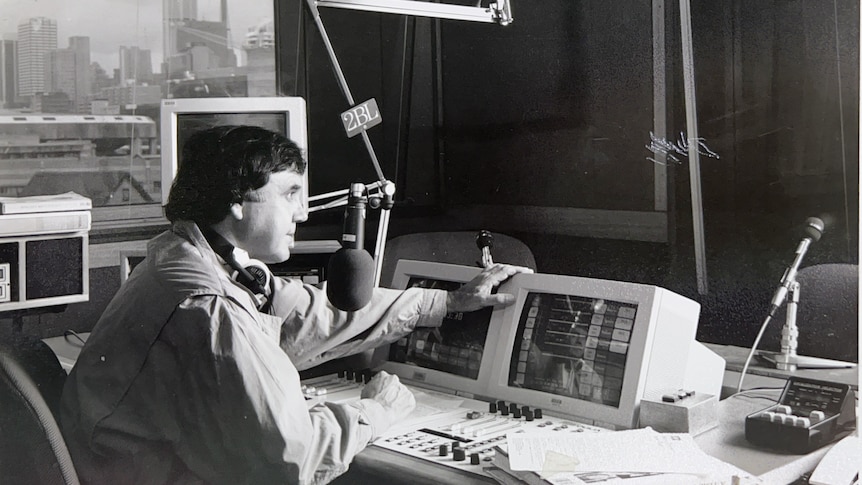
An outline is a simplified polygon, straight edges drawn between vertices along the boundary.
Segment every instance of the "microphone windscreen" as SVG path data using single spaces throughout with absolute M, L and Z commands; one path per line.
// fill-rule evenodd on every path
M 326 277 L 327 285 L 327 296 L 330 302 L 337 308 L 344 311 L 354 311 L 363 308 L 370 300 L 373 292 L 374 266 L 374 261 L 370 254 L 363 249 L 341 248 L 329 258 Z
M 822 219 L 815 217 L 811 217 L 806 220 L 805 234 L 813 240 L 814 242 L 819 241 L 826 227 L 826 223 Z

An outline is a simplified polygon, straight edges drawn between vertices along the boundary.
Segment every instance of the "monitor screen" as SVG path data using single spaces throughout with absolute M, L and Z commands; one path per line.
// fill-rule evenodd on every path
M 487 344 L 493 309 L 487 308 L 476 312 L 448 313 L 439 328 L 418 328 L 384 350 L 382 369 L 398 375 L 405 380 L 427 386 L 443 388 L 463 393 L 480 394 L 488 380 L 492 363 L 496 355 L 494 351 L 486 352 L 495 346 Z M 451 290 L 456 289 L 479 274 L 481 268 L 451 264 L 406 260 L 402 260 L 397 263 L 391 287 L 397 289 L 417 287 Z
M 193 133 L 209 127 L 225 125 L 250 125 L 259 126 L 283 134 L 295 142 L 307 157 L 307 121 L 305 99 L 298 97 L 237 97 L 233 98 L 176 98 L 163 100 L 161 107 L 161 188 L 163 205 L 167 203 L 170 187 L 177 170 L 181 163 L 183 145 Z M 305 176 L 305 197 L 307 203 L 308 191 L 308 167 Z
M 451 312 L 444 317 L 442 326 L 433 328 L 419 328 L 390 346 L 389 360 L 443 372 L 471 379 L 477 379 L 484 351 L 488 330 L 493 309 L 487 308 L 472 312 Z M 411 277 L 407 286 L 447 290 L 454 290 L 462 286 L 463 282 L 421 277 Z
M 529 292 L 522 307 L 515 338 L 521 345 L 512 354 L 510 363 L 508 385 L 536 390 L 619 408 L 632 331 L 638 308 L 637 304 L 584 296 L 539 292 Z

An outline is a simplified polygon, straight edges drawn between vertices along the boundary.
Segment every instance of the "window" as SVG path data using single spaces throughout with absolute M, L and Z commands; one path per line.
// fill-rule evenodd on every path
M 10 4 L 0 21 L 0 193 L 9 196 L 40 195 L 73 191 L 92 198 L 94 229 L 164 223 L 161 206 L 159 123 L 159 108 L 162 98 L 214 96 L 271 96 L 276 94 L 274 44 L 260 41 L 274 37 L 273 0 L 135 0 L 124 2 L 46 0 Z M 113 196 L 122 185 L 121 202 Z M 105 6 L 111 9 L 109 21 L 105 21 Z

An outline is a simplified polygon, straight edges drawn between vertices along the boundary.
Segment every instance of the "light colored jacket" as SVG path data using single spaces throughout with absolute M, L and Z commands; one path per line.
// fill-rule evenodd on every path
M 221 483 L 325 483 L 344 472 L 355 455 L 393 423 L 381 405 L 370 398 L 343 405 L 327 404 L 307 409 L 297 369 L 394 341 L 418 326 L 438 326 L 446 312 L 444 291 L 375 289 L 371 302 L 361 311 L 345 313 L 328 304 L 324 289 L 275 277 L 269 314 L 258 312 L 253 294 L 232 280 L 194 223 L 180 222 L 148 243 L 148 255 L 119 290 L 92 331 L 66 383 L 62 399 L 61 425 L 77 468 L 85 483 L 106 484 Z

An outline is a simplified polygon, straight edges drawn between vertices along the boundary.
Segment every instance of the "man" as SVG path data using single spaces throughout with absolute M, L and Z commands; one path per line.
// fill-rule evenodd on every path
M 297 145 L 282 136 L 257 127 L 216 127 L 194 134 L 188 141 L 165 211 L 172 228 L 148 243 L 148 255 L 119 290 L 93 330 L 64 388 L 60 420 L 76 466 L 85 483 L 109 484 L 146 483 L 325 483 L 344 472 L 355 454 L 395 422 L 405 417 L 415 405 L 412 394 L 393 376 L 382 373 L 366 385 L 361 399 L 351 404 L 306 406 L 297 371 L 327 360 L 393 342 L 415 328 L 438 326 L 447 311 L 471 311 L 485 306 L 511 304 L 511 295 L 491 294 L 491 290 L 510 275 L 527 269 L 495 264 L 458 291 L 375 289 L 371 302 L 358 312 L 341 312 L 329 304 L 321 288 L 279 278 L 243 280 L 243 260 L 248 257 L 271 263 L 288 259 L 298 223 L 308 219 L 302 195 L 305 164 Z

